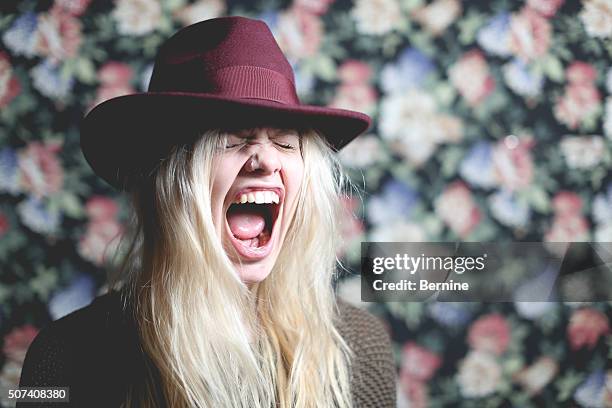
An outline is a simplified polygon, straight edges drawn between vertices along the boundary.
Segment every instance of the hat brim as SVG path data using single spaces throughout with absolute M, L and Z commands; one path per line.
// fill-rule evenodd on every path
M 369 128 L 371 121 L 368 115 L 350 110 L 307 105 L 288 105 L 270 100 L 237 98 L 208 94 L 200 94 L 177 92 L 145 92 L 117 97 L 99 104 L 86 115 L 81 124 L 81 148 L 86 159 L 97 175 L 119 190 L 130 190 L 135 182 L 149 174 L 174 145 L 190 142 L 201 130 L 239 126 L 243 127 L 276 126 L 286 128 L 313 128 L 319 130 L 333 148 L 337 151 Z

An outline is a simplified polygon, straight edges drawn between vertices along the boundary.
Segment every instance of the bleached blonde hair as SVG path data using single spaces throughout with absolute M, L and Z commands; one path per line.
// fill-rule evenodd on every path
M 175 147 L 150 178 L 150 182 L 132 193 L 133 229 L 121 266 L 109 280 L 109 289 L 121 289 L 125 305 L 131 304 L 146 364 L 146 379 L 130 388 L 124 407 L 156 407 L 166 404 L 172 407 L 352 407 L 350 387 L 352 353 L 337 329 L 339 314 L 333 287 L 337 269 L 336 249 L 340 242 L 341 196 L 346 179 L 332 150 L 321 135 L 313 130 L 301 131 L 300 143 L 304 167 L 304 175 L 298 192 L 296 209 L 278 257 L 269 276 L 249 289 L 240 279 L 216 234 L 211 211 L 211 194 L 215 156 L 225 145 L 226 133 L 214 129 L 205 133 L 193 143 Z

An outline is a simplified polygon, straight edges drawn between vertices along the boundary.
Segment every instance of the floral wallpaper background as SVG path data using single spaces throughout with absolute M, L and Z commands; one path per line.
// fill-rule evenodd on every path
M 93 175 L 80 152 L 78 126 L 81 116 L 102 100 L 128 93 L 146 90 L 157 46 L 179 28 L 200 20 L 223 15 L 244 15 L 265 20 L 293 65 L 302 102 L 366 111 L 375 119 L 371 131 L 348 146 L 340 155 L 351 177 L 363 189 L 362 198 L 346 200 L 345 245 L 341 253 L 348 267 L 358 273 L 360 241 L 612 241 L 612 2 L 608 0 L 461 1 L 457 0 L 299 0 L 289 1 L 156 0 L 49 0 L 0 3 L 0 403 L 9 406 L 6 390 L 16 386 L 27 347 L 42 326 L 86 305 L 104 290 L 104 264 L 124 229 L 126 200 Z M 398 406 L 403 407 L 463 407 L 612 406 L 612 337 L 610 327 L 612 303 L 359 303 L 359 276 L 350 276 L 340 283 L 339 294 L 384 318 L 394 341 L 398 370 Z

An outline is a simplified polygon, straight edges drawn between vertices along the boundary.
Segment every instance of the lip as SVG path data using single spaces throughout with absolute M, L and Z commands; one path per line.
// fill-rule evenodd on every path
M 239 200 L 241 195 L 254 191 L 274 191 L 278 195 L 280 200 L 278 205 L 282 205 L 284 201 L 284 196 L 285 194 L 283 186 L 272 186 L 258 185 L 260 186 L 253 185 L 249 185 L 238 190 L 234 195 L 233 200 L 229 203 L 230 205 L 236 201 Z
M 260 185 L 251 185 L 240 188 L 234 195 L 227 195 L 234 198 L 227 203 L 224 213 L 226 231 L 234 248 L 243 259 L 249 261 L 257 261 L 266 258 L 272 251 L 277 239 L 277 232 L 280 218 L 284 208 L 284 201 L 285 191 L 282 186 Z M 274 221 L 269 241 L 263 247 L 255 248 L 247 247 L 239 240 L 235 238 L 229 227 L 227 220 L 227 213 L 229 206 L 239 199 L 242 194 L 254 191 L 267 191 L 275 191 L 279 198 L 279 204 L 275 205 L 273 216 Z

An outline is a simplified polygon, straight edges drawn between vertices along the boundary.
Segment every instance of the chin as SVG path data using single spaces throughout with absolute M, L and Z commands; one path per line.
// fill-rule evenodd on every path
M 236 270 L 240 278 L 246 285 L 250 285 L 259 283 L 265 280 L 269 275 L 271 271 L 272 267 L 271 265 L 246 265 L 235 265 Z

